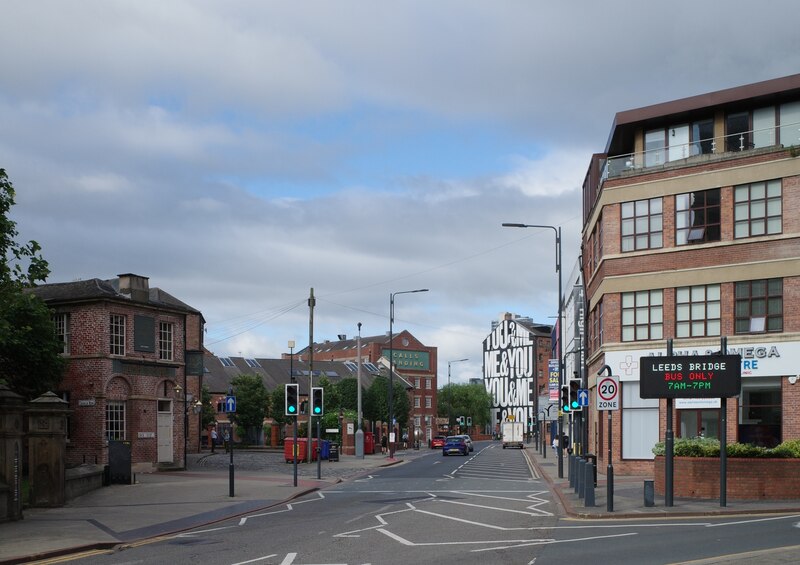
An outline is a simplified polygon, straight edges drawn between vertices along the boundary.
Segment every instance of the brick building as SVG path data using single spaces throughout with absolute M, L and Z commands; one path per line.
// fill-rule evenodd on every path
M 69 421 L 67 453 L 67 464 L 93 463 L 104 464 L 108 462 L 109 441 L 129 442 L 133 470 L 146 471 L 162 466 L 184 466 L 184 451 L 195 452 L 199 449 L 199 420 L 191 416 L 201 390 L 204 319 L 201 313 L 159 288 L 149 288 L 149 278 L 132 274 L 124 274 L 109 280 L 93 279 L 73 282 L 41 285 L 32 291 L 52 309 L 56 334 L 64 344 L 64 354 L 68 361 L 64 378 L 58 393 L 67 401 L 72 412 Z
M 395 373 L 414 386 L 409 391 L 411 411 L 410 422 L 418 433 L 419 441 L 426 443 L 438 433 L 436 421 L 437 407 L 437 369 L 438 357 L 437 348 L 424 345 L 408 331 L 404 330 L 393 334 L 392 347 Z M 347 361 L 356 363 L 358 359 L 357 339 L 340 336 L 339 340 L 314 344 L 313 355 L 315 361 Z M 388 334 L 361 338 L 361 363 L 378 364 L 381 359 L 388 366 L 390 347 Z M 309 353 L 307 347 L 297 353 L 298 358 L 307 362 Z
M 604 152 L 593 156 L 584 182 L 583 273 L 587 291 L 588 371 L 593 407 L 597 372 L 606 364 L 621 381 L 621 410 L 612 417 L 613 466 L 619 474 L 652 474 L 652 445 L 665 437 L 666 400 L 639 398 L 639 357 L 665 354 L 667 339 L 673 339 L 675 355 L 706 355 L 720 350 L 722 336 L 727 338 L 728 354 L 742 354 L 742 394 L 727 401 L 727 441 L 769 446 L 800 437 L 800 418 L 794 408 L 800 403 L 800 384 L 796 384 L 800 354 L 800 312 L 791 306 L 800 300 L 800 74 L 617 113 Z M 722 402 L 718 399 L 679 399 L 674 402 L 673 425 L 676 437 L 720 436 Z M 606 419 L 591 409 L 589 451 L 598 454 L 601 466 L 606 465 Z
M 549 407 L 549 380 L 548 361 L 553 358 L 551 334 L 554 326 L 536 323 L 530 318 L 505 312 L 498 320 L 492 322 L 490 334 L 483 340 L 483 384 L 492 398 L 491 419 L 491 431 L 498 434 L 502 422 L 511 419 L 524 422 L 526 431 L 532 432 L 540 419 L 544 424 L 540 433 L 549 433 L 547 423 L 555 419 L 556 415 Z

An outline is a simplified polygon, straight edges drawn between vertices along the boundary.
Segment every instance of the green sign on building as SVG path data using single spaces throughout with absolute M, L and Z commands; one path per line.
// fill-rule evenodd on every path
M 397 350 L 393 350 L 393 363 L 396 370 L 408 370 L 425 371 L 430 370 L 430 356 L 429 352 L 425 351 Z M 382 355 L 387 358 L 389 357 L 389 350 L 384 348 Z

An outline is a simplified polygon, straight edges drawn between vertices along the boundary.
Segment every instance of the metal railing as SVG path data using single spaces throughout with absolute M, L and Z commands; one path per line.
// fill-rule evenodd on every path
M 608 157 L 602 165 L 601 183 L 607 179 L 619 177 L 629 174 L 636 174 L 668 165 L 687 163 L 709 159 L 711 155 L 719 156 L 732 153 L 749 151 L 771 147 L 787 147 L 800 144 L 800 121 L 790 124 L 740 132 L 724 136 L 697 140 L 687 143 L 660 147 L 640 152 Z M 777 141 L 777 134 L 781 132 L 781 145 Z M 790 135 L 796 131 L 797 135 Z

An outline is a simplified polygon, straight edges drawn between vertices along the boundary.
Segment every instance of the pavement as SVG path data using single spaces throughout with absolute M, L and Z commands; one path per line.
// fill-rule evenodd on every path
M 0 523 L 0 564 L 29 563 L 81 553 L 86 554 L 171 534 L 285 504 L 300 496 L 366 474 L 377 468 L 399 464 L 432 453 L 430 449 L 398 450 L 393 458 L 378 454 L 360 458 L 341 454 L 338 460 L 298 464 L 297 486 L 294 485 L 294 465 L 285 463 L 280 453 L 265 451 L 235 451 L 233 484 L 230 475 L 230 456 L 222 452 L 189 455 L 187 470 L 137 474 L 133 485 L 111 485 L 75 498 L 60 508 L 26 508 L 20 521 Z M 529 444 L 523 452 L 539 475 L 552 487 L 555 501 L 564 515 L 578 519 L 666 518 L 742 514 L 800 513 L 800 500 L 776 501 L 730 501 L 722 508 L 718 500 L 674 499 L 672 507 L 665 506 L 663 498 L 655 494 L 652 506 L 644 506 L 644 477 L 614 477 L 613 505 L 609 511 L 606 476 L 599 470 L 594 506 L 587 506 L 569 485 L 567 456 L 563 461 L 563 478 L 559 478 L 556 453 L 550 449 L 545 458 Z M 800 547 L 780 548 L 768 556 L 758 553 L 758 563 L 792 563 L 798 560 Z M 707 561 L 701 563 L 752 563 L 752 555 L 745 560 Z

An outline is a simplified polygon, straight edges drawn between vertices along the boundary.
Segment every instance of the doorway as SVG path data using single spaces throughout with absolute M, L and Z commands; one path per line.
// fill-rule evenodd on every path
M 174 462 L 173 436 L 173 405 L 172 400 L 157 400 L 157 463 L 170 463 Z

